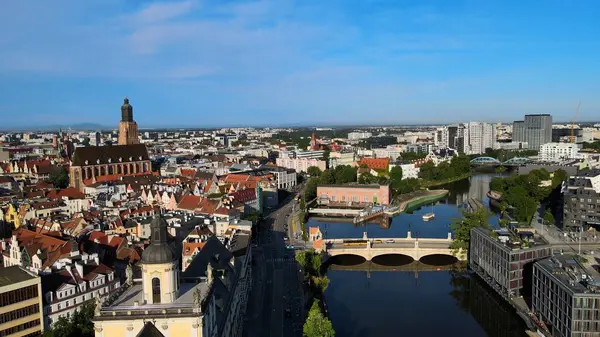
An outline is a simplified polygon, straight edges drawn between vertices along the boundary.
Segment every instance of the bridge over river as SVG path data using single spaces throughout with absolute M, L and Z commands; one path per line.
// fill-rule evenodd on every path
M 440 255 L 451 256 L 455 256 L 450 247 L 453 241 L 450 233 L 448 233 L 448 237 L 444 239 L 434 238 L 412 238 L 409 231 L 407 238 L 367 238 L 365 233 L 362 239 L 324 239 L 326 253 L 331 257 L 345 255 L 353 255 L 363 257 L 366 261 L 370 261 L 374 258 L 385 255 L 402 255 L 410 257 L 416 262 L 428 256 Z M 466 254 L 460 252 L 456 257 L 460 260 L 466 260 Z

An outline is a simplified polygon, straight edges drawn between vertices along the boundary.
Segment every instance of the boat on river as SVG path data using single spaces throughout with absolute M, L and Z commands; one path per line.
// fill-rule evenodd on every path
M 435 217 L 435 213 L 433 211 L 433 203 L 431 206 L 431 212 L 427 213 L 422 216 L 423 221 L 430 221 L 434 219 Z
M 434 219 L 435 218 L 435 214 L 432 212 L 428 213 L 427 213 L 422 216 L 423 221 L 430 221 Z

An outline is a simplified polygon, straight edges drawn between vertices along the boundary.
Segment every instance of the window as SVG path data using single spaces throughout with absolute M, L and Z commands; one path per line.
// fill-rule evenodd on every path
M 161 303 L 161 295 L 160 282 L 159 278 L 156 278 L 156 277 L 152 279 L 152 287 L 153 303 Z

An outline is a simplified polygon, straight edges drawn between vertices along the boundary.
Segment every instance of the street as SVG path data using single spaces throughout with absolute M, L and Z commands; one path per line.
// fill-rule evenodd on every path
M 245 327 L 244 336 L 251 337 L 302 336 L 302 328 L 304 321 L 304 297 L 302 288 L 303 274 L 300 267 L 296 262 L 294 250 L 287 249 L 284 240 L 284 236 L 293 237 L 290 226 L 292 207 L 297 202 L 293 200 L 294 195 L 290 195 L 287 199 L 282 202 L 279 209 L 273 210 L 270 214 L 266 214 L 262 223 L 258 240 L 258 245 L 255 249 L 253 267 L 253 286 L 249 301 Z

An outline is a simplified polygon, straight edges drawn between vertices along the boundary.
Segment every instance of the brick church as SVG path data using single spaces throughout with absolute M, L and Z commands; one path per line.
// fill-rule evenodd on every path
M 129 103 L 128 98 L 124 98 L 124 103 L 121 108 L 121 120 L 119 126 L 119 145 L 109 146 L 98 146 L 80 147 L 76 148 L 72 157 L 69 175 L 70 177 L 70 186 L 74 187 L 83 192 L 86 185 L 94 184 L 100 182 L 116 181 L 125 176 L 135 176 L 152 174 L 151 165 L 145 144 L 140 144 L 139 140 L 137 124 L 133 119 L 133 108 Z

